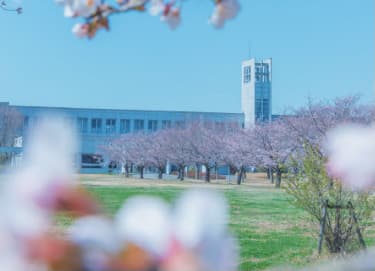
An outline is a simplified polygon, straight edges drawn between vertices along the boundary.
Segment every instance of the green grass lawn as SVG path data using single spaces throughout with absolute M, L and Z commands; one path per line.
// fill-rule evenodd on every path
M 241 251 L 240 270 L 265 270 L 277 266 L 302 266 L 319 261 L 317 254 L 317 244 L 318 226 L 312 223 L 309 216 L 304 211 L 293 206 L 290 197 L 281 189 L 276 189 L 264 179 L 250 180 L 244 185 L 212 184 L 205 184 L 201 182 L 183 181 L 143 181 L 136 179 L 127 179 L 116 176 L 87 176 L 81 176 L 81 182 L 101 203 L 107 213 L 114 214 L 126 199 L 135 195 L 144 195 L 157 196 L 171 202 L 186 189 L 193 187 L 218 190 L 225 195 L 230 205 L 231 217 L 229 226 L 239 241 Z M 375 236 L 375 228 L 371 227 L 365 234 L 366 243 L 374 246 Z M 59 227 L 65 227 L 71 222 L 71 218 L 61 215 L 57 221 Z M 323 255 L 323 259 L 327 259 L 327 255 Z
M 230 228 L 239 240 L 241 252 L 240 270 L 264 270 L 273 266 L 287 265 L 304 265 L 316 259 L 317 240 L 316 239 L 317 229 L 313 229 L 306 214 L 301 210 L 291 205 L 288 196 L 281 190 L 277 190 L 271 186 L 261 187 L 227 185 L 223 184 L 221 189 L 220 185 L 204 186 L 210 189 L 216 189 L 224 193 L 230 205 L 231 213 Z M 148 195 L 157 196 L 171 202 L 187 187 L 173 181 L 173 186 L 157 183 L 149 185 L 95 185 L 85 185 L 92 194 L 101 202 L 108 213 L 114 214 L 126 198 L 136 195 Z M 70 223 L 70 218 L 61 216 L 58 220 L 60 227 Z

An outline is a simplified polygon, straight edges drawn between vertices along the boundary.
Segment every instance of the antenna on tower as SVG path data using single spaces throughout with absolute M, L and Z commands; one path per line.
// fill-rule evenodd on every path
M 251 59 L 251 43 L 252 42 L 248 41 L 248 49 L 249 59 Z

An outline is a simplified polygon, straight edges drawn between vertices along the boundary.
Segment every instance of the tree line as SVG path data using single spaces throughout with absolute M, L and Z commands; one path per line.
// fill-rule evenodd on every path
M 126 134 L 112 140 L 105 148 L 105 152 L 111 160 L 116 161 L 123 165 L 127 176 L 131 166 L 137 167 L 142 179 L 144 169 L 148 167 L 157 168 L 161 179 L 168 162 L 178 168 L 180 181 L 184 179 L 184 174 L 186 166 L 195 166 L 198 171 L 201 166 L 205 166 L 205 181 L 210 182 L 211 172 L 221 166 L 229 166 L 237 175 L 237 183 L 241 185 L 247 168 L 255 167 L 267 170 L 269 177 L 273 181 L 275 175 L 275 183 L 276 187 L 280 186 L 283 173 L 293 169 L 291 161 L 296 157 L 300 157 L 305 151 L 307 145 L 315 147 L 324 156 L 324 145 L 325 135 L 328 130 L 342 123 L 358 123 L 366 125 L 370 124 L 374 116 L 374 112 L 371 106 L 360 103 L 359 96 L 350 96 L 329 101 L 317 101 L 309 100 L 306 106 L 289 111 L 270 123 L 259 123 L 248 129 L 244 129 L 233 123 L 221 123 L 205 121 L 188 123 L 183 127 L 177 127 L 166 129 L 151 133 L 136 133 Z

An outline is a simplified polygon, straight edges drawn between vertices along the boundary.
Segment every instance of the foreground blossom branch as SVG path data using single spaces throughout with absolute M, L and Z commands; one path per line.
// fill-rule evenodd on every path
M 5 11 L 12 12 L 16 12 L 17 14 L 21 14 L 23 10 L 22 7 L 11 8 L 9 7 L 8 6 L 5 1 L 2 1 L 0 4 L 0 8 Z
M 23 165 L 6 180 L 0 190 L 0 264 L 2 270 L 19 271 L 61 271 L 74 270 L 97 271 L 143 271 L 152 270 L 175 271 L 236 271 L 238 261 L 238 252 L 236 240 L 228 230 L 229 209 L 224 197 L 214 191 L 187 191 L 172 205 L 156 197 L 142 196 L 132 197 L 125 201 L 113 219 L 103 212 L 95 200 L 75 179 L 73 164 L 76 146 L 73 130 L 64 119 L 49 118 L 41 121 L 36 130 L 30 134 Z M 71 225 L 61 233 L 55 234 L 54 218 L 62 211 L 70 213 L 74 219 Z
M 133 11 L 143 12 L 147 11 L 151 16 L 159 16 L 161 21 L 167 24 L 173 30 L 179 26 L 181 21 L 181 10 L 183 0 L 117 0 L 117 4 L 113 4 L 109 1 L 95 0 L 56 0 L 57 3 L 64 6 L 64 16 L 71 18 L 81 17 L 86 22 L 76 24 L 72 30 L 75 35 L 80 38 L 93 38 L 96 34 L 98 30 L 103 29 L 109 30 L 109 17 L 115 14 L 127 13 Z M 237 0 L 214 0 L 215 9 L 209 20 L 210 24 L 217 28 L 223 27 L 226 21 L 235 18 L 240 8 L 239 4 Z

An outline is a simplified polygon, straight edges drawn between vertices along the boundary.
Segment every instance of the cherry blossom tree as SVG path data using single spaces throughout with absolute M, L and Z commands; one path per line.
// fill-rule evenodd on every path
M 178 127 L 167 130 L 167 158 L 170 163 L 176 165 L 179 170 L 179 179 L 184 181 L 184 171 L 186 166 L 193 163 L 193 155 L 190 142 L 189 144 L 189 137 L 186 132 L 185 128 L 176 128 Z
M 355 123 L 369 125 L 374 119 L 374 111 L 373 107 L 359 103 L 361 97 L 357 96 L 346 96 L 348 97 L 337 98 L 332 101 L 317 101 L 309 100 L 307 105 L 298 109 L 292 111 L 292 115 L 285 116 L 282 118 L 291 136 L 302 145 L 307 144 L 321 148 L 325 138 L 327 131 L 341 124 L 348 123 Z
M 129 168 L 131 167 L 132 163 L 131 158 L 131 154 L 128 148 L 129 148 L 128 142 L 132 141 L 133 136 L 131 134 L 127 134 L 111 140 L 107 145 L 101 147 L 106 155 L 110 160 L 115 161 L 121 164 L 122 168 L 123 166 L 125 170 L 125 177 L 129 177 Z
M 223 139 L 224 143 L 223 148 L 225 164 L 229 165 L 232 168 L 237 172 L 237 184 L 241 184 L 245 176 L 246 168 L 250 166 L 254 166 L 260 164 L 259 160 L 260 158 L 257 152 L 253 130 L 251 129 L 245 130 L 238 128 L 233 130 L 227 130 Z
M 145 178 L 144 177 L 144 169 L 149 166 L 151 165 L 150 157 L 149 155 L 149 151 L 147 151 L 151 149 L 151 143 L 149 135 L 145 133 L 134 133 L 130 135 L 129 134 L 129 139 L 127 142 L 127 150 L 129 154 L 129 159 L 137 168 L 141 179 Z
M 210 182 L 211 174 L 211 170 L 218 167 L 219 165 L 223 164 L 224 159 L 223 156 L 224 154 L 222 149 L 223 141 L 223 132 L 215 127 L 214 123 L 206 121 L 207 122 L 194 122 L 188 125 L 185 130 L 188 137 L 188 142 L 190 146 L 192 157 L 193 162 L 199 165 L 203 165 L 206 168 L 205 179 L 206 182 Z
M 150 144 L 148 145 L 149 149 L 145 150 L 148 154 L 148 158 L 150 162 L 150 165 L 158 169 L 158 178 L 162 180 L 162 177 L 168 162 L 168 142 L 169 131 L 165 130 L 162 130 L 148 135 Z
M 297 148 L 295 141 L 290 137 L 289 131 L 285 125 L 283 121 L 276 121 L 263 125 L 258 125 L 253 128 L 254 137 L 256 146 L 256 152 L 259 156 L 260 166 L 267 168 L 272 168 L 276 174 L 276 179 L 275 186 L 280 188 L 281 182 L 282 173 L 286 168 L 288 160 Z

